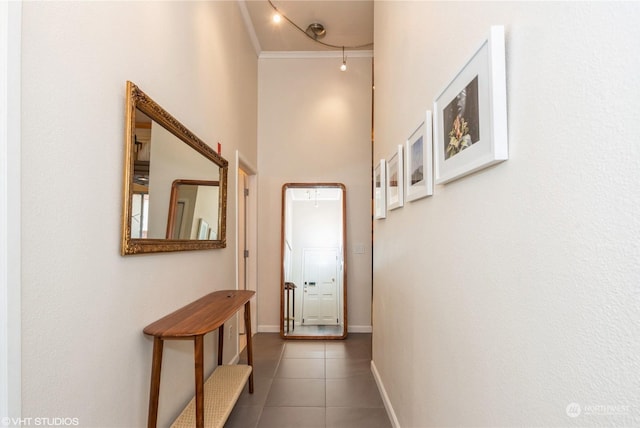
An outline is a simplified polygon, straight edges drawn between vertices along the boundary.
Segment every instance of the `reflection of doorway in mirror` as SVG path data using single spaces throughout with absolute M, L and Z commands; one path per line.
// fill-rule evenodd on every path
M 184 236 L 184 230 L 185 226 L 183 220 L 184 219 L 185 207 L 187 201 L 183 200 L 178 200 L 176 204 L 175 225 L 173 229 L 173 235 L 170 239 L 181 239 L 182 236 Z
M 303 250 L 303 280 L 302 325 L 337 325 L 339 321 L 338 302 L 339 274 L 338 249 L 334 248 L 324 249 L 304 249 Z

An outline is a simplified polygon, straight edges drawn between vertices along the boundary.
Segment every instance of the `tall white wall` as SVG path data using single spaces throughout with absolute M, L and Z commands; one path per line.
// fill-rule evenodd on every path
M 248 37 L 236 2 L 23 2 L 22 35 L 22 417 L 77 417 L 82 427 L 129 427 L 146 425 L 152 341 L 141 332 L 148 323 L 213 290 L 235 288 L 235 198 L 228 198 L 227 248 L 222 250 L 157 254 L 121 257 L 119 253 L 125 119 L 125 81 L 131 80 L 203 140 L 215 148 L 218 141 L 222 143 L 222 155 L 230 161 L 229 195 L 235 195 L 233 154 L 237 148 L 250 163 L 257 164 L 257 58 Z M 160 402 L 159 426 L 167 426 L 193 394 L 193 347 L 190 342 L 174 341 L 165 345 Z M 226 340 L 225 361 L 235 356 L 234 341 Z M 207 352 L 206 370 L 214 365 L 213 352 Z M 214 351 L 213 338 L 208 336 L 205 345 L 208 351 Z
M 259 294 L 258 325 L 263 330 L 277 329 L 279 325 L 280 304 L 281 228 L 281 187 L 288 182 L 342 182 L 346 187 L 348 326 L 368 330 L 371 324 L 371 103 L 371 58 L 349 57 L 347 72 L 339 72 L 340 58 L 317 58 L 261 58 L 259 62 L 259 123 L 258 128 L 259 154 L 258 158 L 259 182 L 259 246 L 258 250 Z M 363 244 L 367 250 L 364 254 L 354 254 L 354 244 Z
M 0 272 L 0 351 L 0 414 L 19 418 L 21 405 L 21 371 L 20 352 L 21 346 L 20 323 L 21 316 L 20 305 L 21 246 L 20 241 L 20 82 L 20 66 L 21 24 L 22 5 L 18 2 L 2 2 L 0 6 L 0 143 Z
M 385 156 L 417 126 L 434 99 L 487 36 L 490 25 L 505 24 L 510 160 L 449 184 L 436 186 L 434 197 L 410 203 L 375 222 L 373 362 L 401 427 L 468 426 L 631 426 L 640 424 L 640 194 L 637 187 L 640 177 L 640 106 L 639 3 L 592 2 L 381 2 L 375 2 L 375 161 Z M 576 419 L 568 417 L 566 407 L 575 401 L 583 411 Z

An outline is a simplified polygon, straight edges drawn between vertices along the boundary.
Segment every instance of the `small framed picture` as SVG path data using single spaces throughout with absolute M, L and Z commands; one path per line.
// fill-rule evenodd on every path
M 389 210 L 396 209 L 402 207 L 404 203 L 403 184 L 403 145 L 398 145 L 397 149 L 390 157 L 387 161 L 387 196 L 387 206 Z
M 407 141 L 405 151 L 406 163 L 405 167 L 406 189 L 406 201 L 414 201 L 429 196 L 433 195 L 433 171 L 432 148 L 432 112 L 427 110 L 425 119 L 411 135 Z
M 217 233 L 215 229 L 211 227 L 210 226 L 208 233 L 208 239 L 211 240 L 216 240 L 217 238 Z
M 374 219 L 384 219 L 386 216 L 386 212 L 387 208 L 386 203 L 386 160 L 381 159 L 374 169 L 373 184 L 374 206 Z
M 209 225 L 207 221 L 202 218 L 199 219 L 198 240 L 208 240 Z
M 491 27 L 489 37 L 434 101 L 435 181 L 439 184 L 446 183 L 508 159 L 507 108 L 504 29 L 501 25 Z

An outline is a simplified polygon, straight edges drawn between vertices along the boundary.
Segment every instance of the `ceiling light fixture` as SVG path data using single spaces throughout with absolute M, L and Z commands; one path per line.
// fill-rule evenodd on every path
M 305 32 L 305 34 L 306 34 L 315 40 L 322 38 L 326 35 L 326 31 L 323 25 L 319 23 L 311 23 L 307 28 Z
M 282 18 L 280 14 L 278 13 L 274 13 L 272 19 L 275 24 L 280 23 Z
M 342 51 L 343 61 L 341 67 L 340 65 L 340 70 L 344 72 L 345 71 L 347 70 L 346 59 L 345 54 L 345 50 L 343 46 Z
M 278 16 L 285 20 L 304 35 L 315 42 L 327 47 L 335 49 L 342 49 L 343 55 L 343 61 L 340 67 L 340 71 L 346 71 L 347 67 L 345 53 L 345 49 L 350 49 L 355 50 L 373 46 L 373 43 L 368 43 L 354 46 L 336 45 L 318 40 L 326 35 L 326 31 L 323 25 L 319 23 L 313 23 L 308 26 L 306 30 L 305 30 L 299 26 L 278 9 L 271 0 L 268 0 L 269 5 L 272 7 L 275 13 L 274 18 L 275 23 L 280 21 L 275 21 L 275 17 Z

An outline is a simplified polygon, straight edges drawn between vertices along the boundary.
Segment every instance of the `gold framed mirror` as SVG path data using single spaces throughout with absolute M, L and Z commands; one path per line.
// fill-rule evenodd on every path
M 280 309 L 280 330 L 282 338 L 291 339 L 345 339 L 347 334 L 346 225 L 346 187 L 340 183 L 285 183 L 282 188 L 281 266 Z
M 122 255 L 145 253 L 210 249 L 226 247 L 226 207 L 228 162 L 154 101 L 132 82 L 127 82 L 125 150 L 121 251 Z M 178 219 L 180 226 L 176 226 Z

